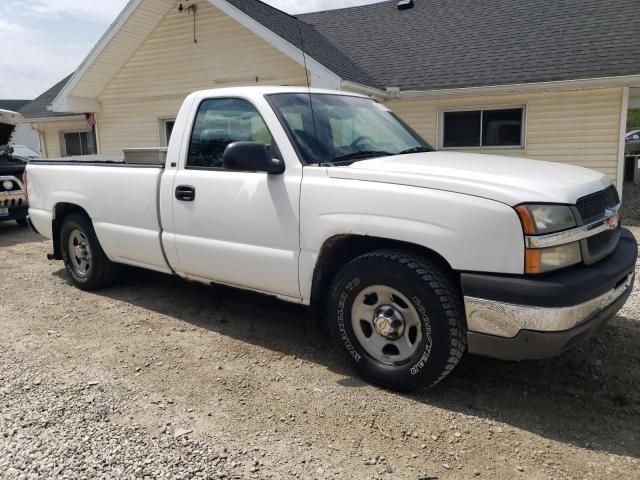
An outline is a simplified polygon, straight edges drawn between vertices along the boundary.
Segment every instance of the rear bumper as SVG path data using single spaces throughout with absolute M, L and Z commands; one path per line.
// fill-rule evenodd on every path
M 595 265 L 583 266 L 543 277 L 522 277 L 468 274 L 461 275 L 467 318 L 469 352 L 509 360 L 539 359 L 557 355 L 572 347 L 612 316 L 624 305 L 633 288 L 637 255 L 637 244 L 630 232 L 624 230 L 617 248 L 610 256 Z

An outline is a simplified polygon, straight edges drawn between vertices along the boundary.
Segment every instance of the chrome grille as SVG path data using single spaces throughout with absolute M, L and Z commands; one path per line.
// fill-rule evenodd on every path
M 582 225 L 586 225 L 600 220 L 607 216 L 607 210 L 618 206 L 620 202 L 619 196 L 614 186 L 610 186 L 602 191 L 583 197 L 576 202 L 576 209 L 580 217 Z M 602 259 L 614 251 L 620 238 L 621 228 L 619 227 L 615 229 L 602 232 L 592 236 L 582 241 L 583 260 L 587 264 L 595 263 Z
M 583 224 L 587 224 L 598 219 L 603 217 L 607 208 L 615 207 L 620 202 L 619 197 L 615 187 L 611 186 L 609 188 L 581 198 L 577 201 L 576 206 L 577 209 L 580 214 Z
M 25 205 L 23 198 L 19 197 L 17 198 L 6 198 L 4 199 L 0 198 L 0 207 L 6 208 L 9 207 L 23 206 L 24 203 Z
M 587 239 L 587 245 L 590 256 L 597 256 L 608 248 L 617 236 L 618 231 L 614 230 L 609 230 L 611 231 L 606 231 L 594 236 Z

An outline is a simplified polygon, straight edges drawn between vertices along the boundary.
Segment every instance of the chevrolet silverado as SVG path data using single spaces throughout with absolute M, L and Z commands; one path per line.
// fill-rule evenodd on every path
M 620 196 L 607 175 L 575 166 L 499 156 L 437 151 L 385 106 L 369 98 L 351 93 L 283 87 L 253 87 L 200 91 L 189 96 L 179 111 L 164 164 L 139 166 L 122 163 L 33 161 L 27 168 L 30 223 L 35 230 L 53 240 L 52 258 L 63 260 L 75 285 L 92 291 L 114 283 L 121 263 L 153 270 L 208 284 L 224 284 L 264 293 L 309 306 L 315 323 L 332 331 L 335 341 L 355 370 L 371 383 L 406 392 L 431 387 L 452 371 L 465 351 L 506 360 L 540 359 L 562 353 L 593 332 L 620 309 L 632 291 L 637 253 L 635 238 L 620 225 Z

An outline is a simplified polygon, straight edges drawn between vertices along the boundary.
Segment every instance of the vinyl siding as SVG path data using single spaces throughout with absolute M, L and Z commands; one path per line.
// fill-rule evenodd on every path
M 440 113 L 449 109 L 473 107 L 510 106 L 526 106 L 525 147 L 513 149 L 492 149 L 488 148 L 470 149 L 475 152 L 515 156 L 568 163 L 595 169 L 607 174 L 615 181 L 617 172 L 620 126 L 620 112 L 623 94 L 623 88 L 604 89 L 491 96 L 474 96 L 437 99 L 424 99 L 408 101 L 388 101 L 387 105 L 433 145 L 440 148 Z
M 84 131 L 88 129 L 86 120 L 82 119 L 75 120 L 55 121 L 38 124 L 38 128 L 42 133 L 41 137 L 45 143 L 40 154 L 48 158 L 59 158 L 62 156 L 61 151 L 61 140 L 60 138 L 61 132 Z
M 128 58 L 132 49 L 138 49 L 157 24 L 171 8 L 176 7 L 176 0 L 154 0 L 142 2 L 122 26 L 118 33 L 109 43 L 91 67 L 84 75 L 81 82 L 72 90 L 71 95 L 81 97 L 94 98 L 114 76 L 118 72 L 119 68 Z
M 206 1 L 198 1 L 197 24 L 196 32 L 198 43 L 193 42 L 193 16 L 172 8 L 99 96 L 101 107 L 98 118 L 101 153 L 117 153 L 124 148 L 158 146 L 160 142 L 160 119 L 175 117 L 184 98 L 194 90 L 241 85 L 304 85 L 306 81 L 304 68 L 241 25 L 218 10 Z

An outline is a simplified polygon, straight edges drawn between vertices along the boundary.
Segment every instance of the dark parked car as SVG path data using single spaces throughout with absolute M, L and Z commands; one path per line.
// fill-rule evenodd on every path
M 625 153 L 629 155 L 640 154 L 640 130 L 634 130 L 627 133 L 625 137 L 626 146 L 625 149 Z
M 15 220 L 18 224 L 23 226 L 27 225 L 28 206 L 25 187 L 22 180 L 27 160 L 15 154 L 10 142 L 12 136 L 16 126 L 20 123 L 21 117 L 17 113 L 5 110 L 0 110 L 0 221 Z

